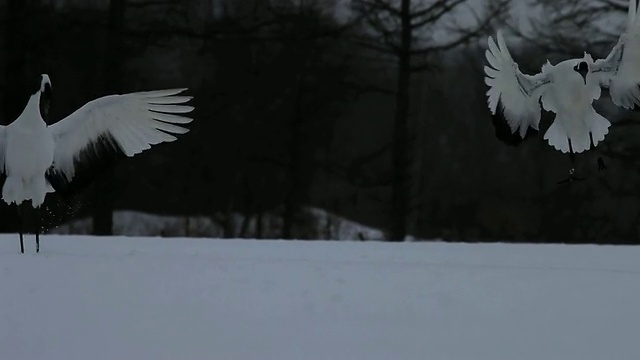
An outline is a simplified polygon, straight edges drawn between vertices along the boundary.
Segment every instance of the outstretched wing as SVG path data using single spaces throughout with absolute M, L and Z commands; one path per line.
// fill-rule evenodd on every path
M 485 83 L 490 87 L 487 93 L 489 109 L 494 116 L 500 105 L 512 133 L 518 132 L 523 139 L 529 127 L 537 130 L 541 115 L 539 99 L 547 85 L 551 83 L 551 78 L 547 75 L 542 73 L 532 76 L 521 73 L 509 52 L 501 32 L 497 32 L 497 44 L 491 36 L 488 40 L 489 47 L 485 55 L 490 66 L 484 66 L 485 75 Z
M 176 114 L 190 113 L 194 107 L 180 104 L 188 102 L 192 97 L 178 95 L 187 89 L 172 89 L 107 96 L 91 101 L 64 119 L 50 126 L 55 140 L 53 170 L 61 172 L 69 182 L 75 175 L 76 167 L 83 162 L 95 160 L 103 150 L 120 152 L 129 157 L 148 149 L 153 145 L 176 140 L 175 134 L 185 134 L 189 129 L 177 125 L 188 124 L 193 119 Z
M 633 108 L 636 104 L 640 105 L 640 22 L 638 18 L 636 0 L 629 0 L 629 6 L 627 26 L 625 31 L 620 37 L 617 43 L 606 58 L 597 60 L 592 67 L 591 72 L 597 76 L 602 86 L 609 87 L 610 96 L 614 104 L 629 109 Z

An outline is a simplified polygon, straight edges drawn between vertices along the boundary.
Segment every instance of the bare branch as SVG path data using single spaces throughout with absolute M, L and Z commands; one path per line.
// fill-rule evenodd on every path
M 468 0 L 453 0 L 455 1 L 444 0 L 438 1 L 432 6 L 427 9 L 429 11 L 419 11 L 412 14 L 412 19 L 411 28 L 416 29 L 420 28 L 428 24 L 437 22 L 437 21 L 463 3 Z
M 620 1 L 612 0 L 600 0 L 601 3 L 608 5 L 609 9 L 617 11 L 626 12 L 628 9 L 628 3 L 627 1 L 619 0 Z
M 458 37 L 442 43 L 415 48 L 411 50 L 411 55 L 426 55 L 435 52 L 440 52 L 452 49 L 467 43 L 483 35 L 490 29 L 494 19 L 505 11 L 503 7 L 499 6 L 495 6 L 489 9 L 489 13 L 481 17 L 477 14 L 474 13 L 477 23 L 473 29 L 469 29 L 458 25 L 451 31 L 459 33 Z M 504 4 L 507 0 L 502 0 Z
M 365 10 L 362 12 L 374 12 L 385 11 L 395 16 L 400 16 L 400 10 L 391 6 L 386 0 L 354 0 L 354 6 L 360 10 Z
M 433 12 L 438 12 L 444 9 L 450 9 L 444 13 L 452 10 L 459 5 L 463 3 L 468 0 L 437 0 L 427 7 L 422 9 L 418 9 L 412 12 L 411 17 L 412 19 L 421 17 L 426 16 Z
M 507 24 L 513 33 L 525 40 L 529 44 L 543 52 L 566 56 L 566 55 L 575 56 L 585 50 L 605 53 L 619 35 L 619 31 L 611 31 L 610 21 L 606 26 L 602 26 L 602 20 L 618 15 L 620 20 L 620 28 L 625 21 L 622 15 L 626 13 L 628 4 L 626 0 L 596 0 L 588 2 L 580 0 L 550 1 L 546 0 L 535 0 L 534 5 L 539 7 L 542 12 L 548 15 L 543 18 L 536 18 L 530 19 L 531 28 L 525 32 L 521 31 L 518 24 L 509 23 Z

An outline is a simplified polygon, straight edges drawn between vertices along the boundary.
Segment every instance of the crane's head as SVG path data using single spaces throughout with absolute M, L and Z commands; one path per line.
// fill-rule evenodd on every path
M 47 91 L 51 92 L 51 83 L 50 78 L 48 74 L 41 74 L 41 79 L 40 90 L 43 94 L 44 93 Z
M 587 62 L 585 61 L 581 61 L 575 65 L 573 69 L 575 71 L 579 73 L 582 77 L 586 85 L 587 80 L 586 79 L 587 75 L 589 72 L 589 67 Z

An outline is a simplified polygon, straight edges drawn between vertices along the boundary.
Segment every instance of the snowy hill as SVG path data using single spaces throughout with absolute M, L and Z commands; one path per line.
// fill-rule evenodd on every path
M 45 236 L 42 241 L 42 253 L 34 254 L 33 238 L 27 236 L 28 253 L 20 256 L 17 235 L 1 235 L 0 248 L 0 358 L 13 360 L 54 359 L 127 359 L 146 360 L 175 359 L 259 359 L 290 360 L 337 359 L 525 360 L 572 359 L 640 359 L 640 247 L 414 243 L 394 244 L 375 242 L 301 242 L 234 240 Z
M 181 216 L 165 216 L 135 211 L 123 210 L 113 212 L 113 234 L 127 236 L 192 237 L 224 237 L 224 227 L 212 217 L 202 216 L 185 217 Z M 314 234 L 310 239 L 353 240 L 363 239 L 370 240 L 381 240 L 385 237 L 381 230 L 365 226 L 318 208 L 306 208 L 303 213 L 312 220 L 304 226 L 306 235 Z M 50 230 L 49 233 L 62 235 L 69 234 L 84 235 L 91 234 L 92 226 L 92 218 L 81 218 Z M 233 220 L 235 237 L 255 238 L 257 223 L 255 218 L 246 218 L 241 214 L 235 212 Z M 264 231 L 263 236 L 272 239 L 278 239 L 282 232 L 281 218 L 274 214 L 265 214 L 263 220 L 268 230 Z M 243 225 L 244 221 L 248 221 L 247 228 L 243 231 Z

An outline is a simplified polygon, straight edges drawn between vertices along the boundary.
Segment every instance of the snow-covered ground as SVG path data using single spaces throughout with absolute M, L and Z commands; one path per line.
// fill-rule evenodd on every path
M 300 360 L 326 359 L 535 360 L 567 360 L 640 359 L 640 247 L 414 243 L 392 244 L 376 242 L 299 242 L 236 240 L 74 237 L 53 235 L 42 238 L 42 253 L 34 254 L 33 237 L 27 237 L 28 254 L 20 255 L 16 235 L 1 235 L 0 244 L 0 359 L 20 360 L 131 359 L 139 360 L 182 359 L 249 359 Z

